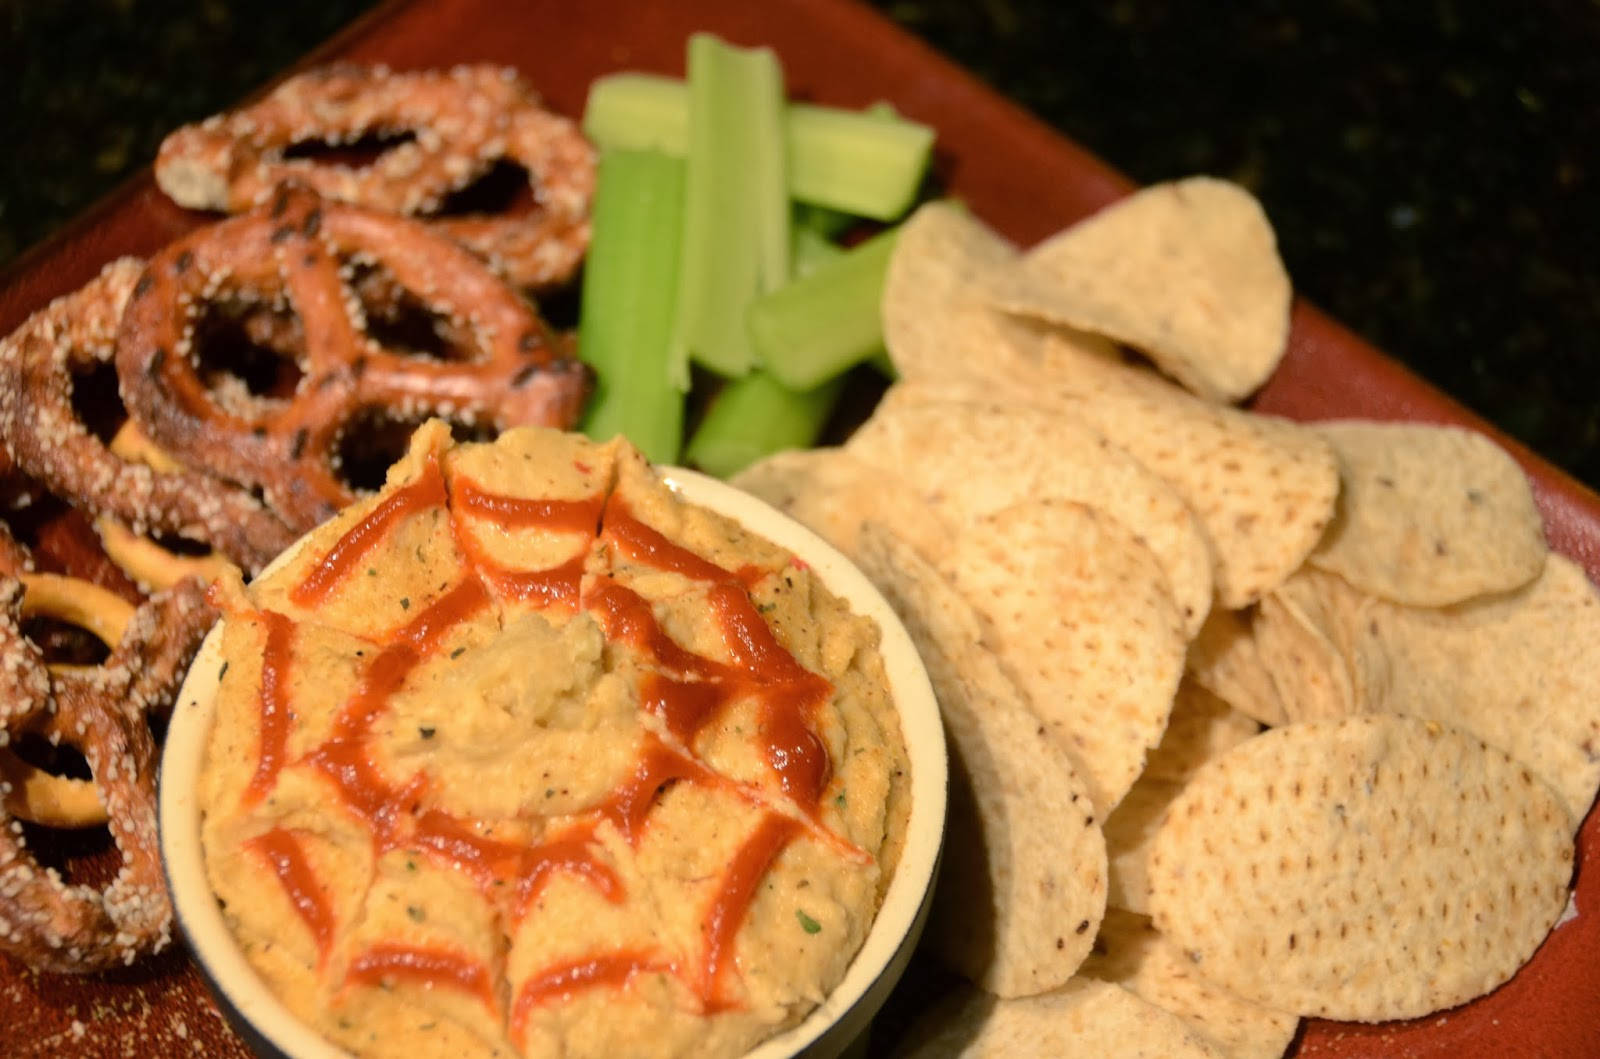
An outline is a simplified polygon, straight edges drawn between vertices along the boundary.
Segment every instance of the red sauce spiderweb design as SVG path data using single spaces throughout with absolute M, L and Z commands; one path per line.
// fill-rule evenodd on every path
M 266 630 L 259 695 L 260 753 L 243 801 L 247 808 L 267 796 L 288 764 L 308 765 L 324 775 L 343 809 L 367 827 L 376 855 L 404 847 L 464 875 L 515 924 L 554 873 L 565 873 L 616 904 L 626 899 L 625 886 L 595 841 L 595 828 L 608 821 L 633 846 L 641 840 L 659 790 L 672 781 L 706 785 L 737 793 L 761 810 L 755 825 L 735 849 L 700 920 L 701 950 L 693 959 L 635 948 L 597 952 L 535 971 L 520 986 L 507 1013 L 513 1039 L 519 1041 L 531 1010 L 597 986 L 621 989 L 642 972 L 677 976 L 707 1014 L 738 1007 L 727 983 L 737 935 L 761 882 L 784 849 L 797 835 L 810 834 L 858 864 L 869 856 L 820 825 L 819 803 L 832 775 L 829 755 L 812 722 L 834 691 L 828 681 L 806 669 L 779 643 L 748 593 L 769 572 L 754 566 L 728 571 L 672 541 L 634 515 L 616 492 L 570 502 L 499 496 L 460 476 L 448 483 L 436 457 L 414 481 L 388 494 L 364 519 L 346 531 L 287 593 L 294 603 L 310 607 L 328 599 L 406 519 L 442 506 L 466 563 L 466 577 L 385 638 L 320 744 L 291 763 L 287 753 L 295 624 L 275 611 L 256 612 Z M 640 689 L 641 705 L 685 749 L 735 701 L 757 703 L 760 747 L 784 797 L 779 807 L 714 772 L 690 754 L 647 732 L 628 778 L 568 826 L 532 845 L 482 835 L 471 822 L 427 805 L 427 775 L 396 783 L 374 764 L 369 746 L 374 726 L 413 671 L 433 657 L 452 629 L 494 605 L 496 597 L 572 614 L 587 610 L 611 642 L 629 645 L 647 666 Z M 587 550 L 546 571 L 510 569 L 488 556 L 463 518 L 508 529 L 584 534 L 622 560 L 700 581 L 731 661 L 703 657 L 678 644 L 659 626 L 649 601 L 611 576 L 582 581 Z M 420 982 L 475 995 L 500 1018 L 491 968 L 474 954 L 389 940 L 371 945 L 348 961 L 345 983 Z M 248 844 L 275 877 L 318 945 L 324 967 L 339 924 L 296 832 L 278 826 Z

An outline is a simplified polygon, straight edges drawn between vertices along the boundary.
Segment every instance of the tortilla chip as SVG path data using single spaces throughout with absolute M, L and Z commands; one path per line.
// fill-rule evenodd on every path
M 1148 862 L 1150 849 L 1168 807 L 1183 789 L 1183 783 L 1142 775 L 1105 821 L 1105 838 L 1108 861 L 1107 907 L 1148 914 L 1150 889 Z
M 1322 625 L 1311 618 L 1291 595 L 1279 589 L 1269 593 L 1261 602 L 1251 630 L 1262 663 L 1272 679 L 1287 722 L 1340 718 L 1358 712 L 1356 695 L 1343 656 Z
M 942 1001 L 914 1026 L 894 1055 L 919 1059 L 1013 1059 L 1024 1056 L 1114 1056 L 1118 1059 L 1223 1059 L 1228 1053 L 1217 1043 L 1194 1031 L 1176 1016 L 1112 983 L 1077 977 L 1061 989 L 1041 996 L 1012 1000 L 997 999 L 972 989 Z
M 1291 289 L 1270 225 L 1255 197 L 1236 185 L 1205 176 L 1146 188 L 1036 246 L 1011 270 L 999 260 L 985 282 L 993 304 L 1012 312 L 1111 338 L 1143 351 L 1162 370 L 1196 394 L 1213 401 L 1238 401 L 1255 390 L 1271 375 L 1286 349 Z
M 869 520 L 890 524 L 925 556 L 937 554 L 948 542 L 953 532 L 939 512 L 923 502 L 916 491 L 894 474 L 869 466 L 840 448 L 783 451 L 762 460 L 735 475 L 729 483 L 756 496 L 813 530 L 854 562 L 858 555 L 861 526 Z
M 1340 421 L 1317 424 L 1314 429 L 1334 447 L 1341 468 L 1342 490 L 1336 516 L 1309 562 L 1338 575 L 1370 595 L 1413 606 L 1445 606 L 1523 586 L 1541 573 L 1547 551 L 1540 516 L 1526 478 L 1513 459 L 1489 438 L 1462 428 L 1415 424 Z
M 1206 981 L 1178 948 L 1162 937 L 1147 917 L 1115 909 L 1108 911 L 1093 951 L 1081 970 L 1082 976 L 1119 984 L 1145 1000 L 1175 1014 L 1197 1032 L 1221 1044 L 1233 1059 L 1278 1059 L 1284 1054 L 1298 1029 L 1299 1017 L 1244 1002 Z
M 1150 753 L 1142 779 L 1146 778 L 1185 783 L 1200 766 L 1259 733 L 1262 727 L 1256 720 L 1233 707 L 1187 675 L 1179 685 L 1167 728 L 1159 745 Z
M 1120 523 L 1083 505 L 1059 500 L 1034 500 L 1006 508 L 973 522 L 949 544 L 939 568 L 983 616 L 987 633 L 983 638 L 1055 740 L 1077 760 L 1102 815 L 1114 808 L 1142 770 L 1146 756 L 1164 732 L 1183 667 L 1186 641 L 1182 620 L 1159 564 L 1146 546 Z
M 1193 512 L 1163 480 L 1067 412 L 999 403 L 978 394 L 959 398 L 950 388 L 912 382 L 893 385 L 872 416 L 850 439 L 846 450 L 866 462 L 900 475 L 953 524 L 961 524 L 1029 499 L 1069 499 L 1106 512 L 1143 541 L 1161 564 L 1190 636 L 1197 632 L 1212 604 L 1212 563 L 1210 545 Z
M 1442 609 L 1409 608 L 1365 597 L 1333 575 L 1309 570 L 1296 577 L 1291 590 L 1314 593 L 1333 617 L 1335 635 L 1344 637 L 1346 664 L 1367 674 L 1363 710 L 1399 713 L 1455 724 L 1523 762 L 1560 793 L 1574 821 L 1585 818 L 1600 787 L 1600 597 L 1580 566 L 1553 552 L 1538 580 L 1517 592 Z
M 1102 830 L 1086 788 L 1070 760 L 1051 740 L 983 644 L 979 619 L 967 603 L 913 548 L 884 528 L 868 524 L 861 535 L 861 565 L 901 615 L 928 668 L 950 738 L 951 778 L 947 850 L 927 929 L 927 940 L 941 960 L 994 994 L 1016 997 L 1045 992 L 1067 982 L 1089 950 L 1105 908 L 1106 860 Z
M 988 306 L 981 295 L 980 285 L 1018 260 L 1016 248 L 957 205 L 938 201 L 919 208 L 902 226 L 886 275 L 882 306 L 885 346 L 900 377 L 907 379 L 983 379 L 1017 362 L 1017 350 L 1038 344 L 1037 330 Z M 1115 347 L 1105 339 L 1081 335 L 1067 338 L 1103 355 L 1114 355 Z
M 1409 716 L 1365 716 L 1284 726 L 1252 739 L 1202 768 L 1168 809 L 1150 854 L 1151 907 L 1155 924 L 1207 978 L 1248 1001 L 1285 1012 L 1361 1021 L 1416 1017 L 1464 1002 L 1494 989 L 1527 960 L 1565 907 L 1573 867 L 1572 822 L 1560 798 L 1527 768 L 1466 732 Z
M 1198 400 L 1147 371 L 1107 361 L 1048 335 L 1031 378 L 1018 384 L 1025 402 L 1068 409 L 1170 483 L 1200 519 L 1214 547 L 1216 592 L 1221 605 L 1236 609 L 1252 603 L 1295 571 L 1318 542 L 1332 515 L 1339 485 L 1337 464 L 1329 446 L 1307 428 L 1284 419 L 1252 414 Z
M 1286 717 L 1270 672 L 1262 661 L 1252 630 L 1253 613 L 1216 608 L 1212 611 L 1189 650 L 1186 664 L 1188 673 L 1201 685 L 1246 715 L 1266 725 L 1283 724 Z

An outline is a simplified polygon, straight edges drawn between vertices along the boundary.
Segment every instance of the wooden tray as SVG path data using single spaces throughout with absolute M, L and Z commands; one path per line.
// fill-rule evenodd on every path
M 685 39 L 693 30 L 711 30 L 741 44 L 770 44 L 780 53 L 793 95 L 853 106 L 887 98 L 906 115 L 938 128 L 938 174 L 976 213 L 1019 243 L 1029 244 L 1129 191 L 1124 178 L 876 14 L 841 0 L 681 0 L 668 4 L 640 0 L 524 0 L 413 0 L 386 4 L 319 49 L 307 62 L 344 58 L 413 68 L 482 60 L 516 66 L 564 113 L 580 114 L 589 82 L 606 72 L 634 68 L 681 75 Z M 1547 1059 L 1600 1053 L 1600 816 L 1592 811 L 1580 834 L 1576 919 L 1557 929 L 1517 977 L 1492 995 L 1454 1011 L 1409 1023 L 1362 1026 L 1310 1021 L 1296 1044 L 1297 1055 L 1318 1057 L 1537 1056 Z M 6 1055 L 247 1055 L 221 1021 L 187 959 L 179 952 L 123 973 L 86 980 L 33 975 L 0 957 L 0 1052 Z M 1600 580 L 1600 499 L 1302 302 L 1295 307 L 1289 355 L 1255 405 L 1298 418 L 1350 416 L 1460 423 L 1487 431 L 1516 455 L 1533 478 L 1551 542 Z M 26 254 L 0 279 L 0 335 L 54 296 L 79 286 L 115 255 L 148 253 L 206 219 L 176 207 L 161 195 L 146 172 L 124 185 L 51 241 Z

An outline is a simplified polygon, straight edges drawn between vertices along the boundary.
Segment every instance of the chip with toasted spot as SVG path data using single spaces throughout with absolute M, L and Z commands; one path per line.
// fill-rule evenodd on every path
M 1035 246 L 1014 266 L 1000 262 L 987 274 L 986 288 L 993 303 L 1009 311 L 1111 338 L 1143 351 L 1159 368 L 1198 395 L 1216 401 L 1236 401 L 1250 394 L 1270 376 L 1286 349 L 1291 289 L 1269 222 L 1253 195 L 1234 184 L 1204 176 L 1146 188 Z
M 913 485 L 930 505 L 952 522 L 964 523 L 1025 500 L 1046 498 L 1076 501 L 1103 511 L 1141 538 L 1161 563 L 1190 636 L 1198 630 L 1210 608 L 1213 589 L 1211 547 L 1195 515 L 1170 486 L 1122 450 L 1066 412 L 998 403 L 973 386 L 970 396 L 960 396 L 952 387 L 912 382 L 892 386 L 872 416 L 849 440 L 846 449 L 860 460 L 894 472 Z
M 1221 1045 L 1190 1028 L 1183 1020 L 1114 983 L 1077 977 L 1058 991 L 1034 997 L 1004 1001 L 969 988 L 933 1007 L 908 1033 L 907 1038 L 892 1054 L 905 1059 L 1012 1059 L 1024 1056 L 1104 1056 L 1119 1059 L 1222 1059 L 1228 1054 Z
M 1415 606 L 1444 606 L 1524 586 L 1541 572 L 1547 552 L 1541 518 L 1525 475 L 1508 453 L 1480 433 L 1456 427 L 1349 420 L 1316 424 L 1314 429 L 1333 446 L 1340 464 L 1342 491 L 1335 517 L 1309 562 L 1380 598 Z
M 1163 735 L 1182 672 L 1187 641 L 1180 614 L 1155 555 L 1128 529 L 1095 509 L 1074 502 L 1041 499 L 1020 503 L 975 520 L 959 533 L 940 559 L 939 568 L 984 618 L 986 642 L 1052 736 L 1078 762 L 1101 814 L 1114 808 L 1143 769 L 1146 755 Z
M 1085 354 L 1081 349 L 1047 336 L 1036 377 L 1016 384 L 1021 401 L 1069 410 L 1171 484 L 1200 519 L 1214 548 L 1216 594 L 1222 607 L 1243 608 L 1286 579 L 1315 547 L 1332 516 L 1339 485 L 1337 465 L 1329 445 L 1305 427 L 1281 418 L 1252 414 L 1198 400 L 1150 372 Z
M 944 962 L 994 994 L 1016 997 L 1041 993 L 1066 983 L 1089 950 L 1105 908 L 1106 858 L 1102 830 L 1087 789 L 1068 756 L 1053 743 L 983 644 L 979 619 L 964 599 L 908 544 L 883 527 L 870 524 L 862 530 L 860 563 L 901 615 L 928 668 L 950 739 L 952 761 L 947 849 L 927 929 L 928 942 Z
M 1422 719 L 1384 714 L 1288 725 L 1250 740 L 1203 767 L 1168 809 L 1149 855 L 1151 913 L 1158 929 L 1182 949 L 1202 975 L 1243 999 L 1281 1011 L 1358 1021 L 1417 1017 L 1470 1000 L 1502 984 L 1529 957 L 1565 907 L 1573 867 L 1572 822 L 1560 798 L 1525 766 L 1466 732 Z
M 1295 1035 L 1299 1022 L 1298 1017 L 1242 1001 L 1207 981 L 1177 947 L 1161 936 L 1148 917 L 1114 908 L 1107 913 L 1093 951 L 1080 972 L 1085 977 L 1112 982 L 1128 989 L 1143 999 L 1176 1015 L 1198 1032 L 1221 1044 L 1234 1059 L 1277 1059 L 1283 1055 Z
M 1405 607 L 1364 596 L 1335 575 L 1305 570 L 1290 583 L 1289 590 L 1316 595 L 1345 646 L 1347 666 L 1367 685 L 1362 709 L 1425 717 L 1462 727 L 1528 765 L 1561 794 L 1575 821 L 1587 815 L 1600 785 L 1600 597 L 1580 566 L 1560 554 L 1550 554 L 1540 578 L 1516 592 L 1442 609 Z

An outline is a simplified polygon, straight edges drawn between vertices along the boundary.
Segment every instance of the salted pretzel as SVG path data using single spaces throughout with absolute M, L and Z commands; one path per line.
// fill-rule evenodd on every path
M 149 590 L 167 589 L 188 577 L 196 577 L 207 583 L 222 575 L 231 565 L 227 559 L 214 551 L 199 555 L 180 554 L 146 537 L 138 535 L 109 516 L 95 519 L 94 527 L 107 556 L 132 579 Z M 144 463 L 158 472 L 166 473 L 181 469 L 180 465 L 146 437 L 132 420 L 128 420 L 118 430 L 109 443 L 109 449 L 123 461 Z
M 145 464 L 120 460 L 81 420 L 73 403 L 74 371 L 111 360 L 123 308 L 138 286 L 142 265 L 126 257 L 113 262 L 83 288 L 53 301 L 0 343 L 0 438 L 20 471 L 96 516 L 111 516 L 141 534 L 169 534 L 205 541 L 254 572 L 289 544 L 296 536 L 244 489 L 207 475 L 184 469 L 158 472 Z
M 342 433 L 365 413 L 376 411 L 408 421 L 436 413 L 468 425 L 573 425 L 589 389 L 589 376 L 527 303 L 469 252 L 407 218 L 325 201 L 307 188 L 283 187 L 262 208 L 193 232 L 151 258 L 130 297 L 118 334 L 116 360 L 124 402 L 145 435 L 185 465 L 207 467 L 233 481 L 261 490 L 272 509 L 298 532 L 310 529 L 355 498 L 336 470 Z M 206 386 L 191 357 L 195 322 L 207 299 L 225 295 L 268 305 L 284 302 L 297 314 L 304 343 L 298 357 L 303 375 L 292 399 L 217 391 Z M 359 268 L 379 268 L 476 347 L 462 360 L 413 355 L 382 347 L 363 330 L 365 311 L 347 279 Z
M 155 804 L 156 751 L 145 714 L 171 702 L 195 648 L 214 618 L 199 581 L 190 580 L 149 600 L 121 622 L 122 612 L 65 581 L 0 572 L 0 752 L 4 752 L 13 735 L 27 730 L 79 748 L 91 769 L 96 797 L 123 858 L 118 875 L 104 891 L 69 885 L 34 861 L 13 818 L 19 796 L 8 777 L 0 780 L 0 949 L 41 970 L 80 974 L 124 964 L 165 946 L 170 939 L 171 909 L 160 866 Z M 110 656 L 100 666 L 63 668 L 53 672 L 21 627 L 29 590 L 37 594 L 35 605 L 50 606 L 108 638 L 120 623 L 123 627 Z M 52 807 L 64 816 L 76 810 L 70 804 Z
M 436 219 L 436 226 L 486 259 L 513 283 L 529 287 L 549 286 L 569 280 L 581 261 L 589 240 L 589 209 L 595 182 L 595 153 L 571 122 L 542 108 L 535 93 L 509 69 L 483 65 L 396 74 L 385 68 L 341 64 L 316 69 L 291 78 L 258 103 L 178 129 L 163 142 L 154 168 L 159 185 L 183 207 L 241 212 L 262 203 L 277 186 L 292 179 L 328 198 L 404 214 L 436 213 L 450 193 L 462 189 L 503 159 L 527 170 L 537 210 L 529 215 L 479 215 Z M 313 141 L 336 146 L 375 136 L 405 139 L 390 143 L 372 164 L 361 168 L 287 155 L 291 147 Z

